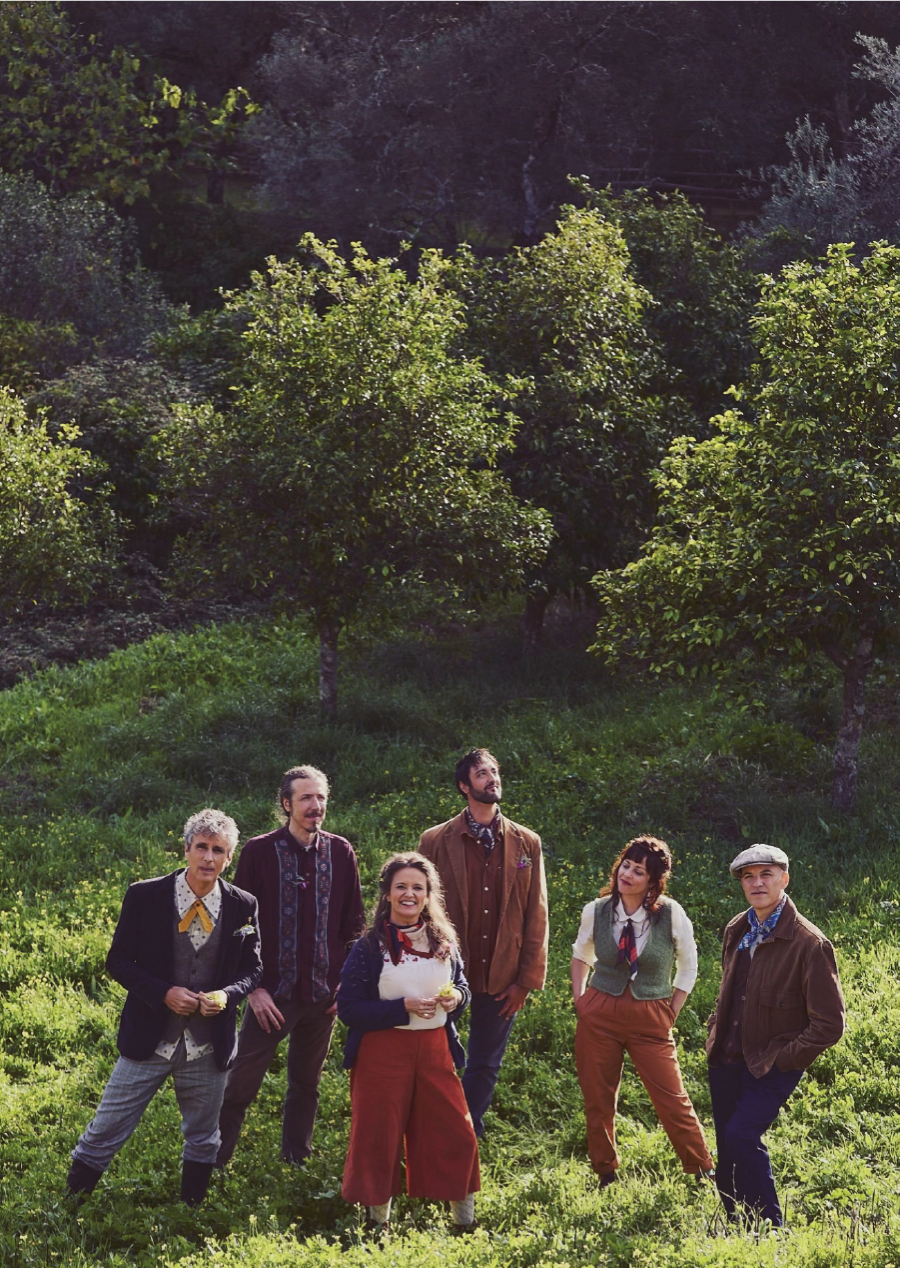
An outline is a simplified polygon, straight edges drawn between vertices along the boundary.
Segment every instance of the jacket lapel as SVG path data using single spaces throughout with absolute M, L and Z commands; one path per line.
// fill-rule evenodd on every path
M 467 830 L 464 811 L 455 820 L 451 821 L 448 832 L 450 848 L 448 850 L 454 881 L 462 910 L 465 924 L 468 917 L 468 889 L 466 876 L 465 845 L 462 834 Z
M 217 971 L 221 971 L 231 948 L 231 944 L 234 931 L 238 926 L 236 922 L 239 916 L 240 905 L 230 885 L 226 882 L 219 881 L 222 891 L 222 904 L 220 914 L 222 928 L 218 952 Z
M 175 889 L 176 871 L 164 877 L 157 894 L 156 919 L 153 923 L 158 925 L 159 931 L 158 953 L 160 958 L 160 976 L 166 981 L 171 982 L 174 974 Z
M 503 836 L 503 890 L 498 925 L 502 925 L 505 918 L 509 900 L 516 878 L 520 858 L 524 851 L 523 841 L 519 833 L 513 830 L 512 824 L 501 815 L 501 825 Z

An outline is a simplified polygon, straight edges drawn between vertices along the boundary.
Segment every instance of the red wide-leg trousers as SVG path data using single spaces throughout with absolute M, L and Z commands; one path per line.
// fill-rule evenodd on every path
M 634 998 L 628 985 L 619 997 L 589 987 L 576 1004 L 578 1017 L 575 1048 L 577 1070 L 585 1105 L 589 1154 L 594 1171 L 601 1176 L 619 1168 L 619 1158 L 615 1144 L 614 1119 L 626 1051 L 631 1058 L 685 1172 L 695 1173 L 712 1169 L 713 1165 L 700 1122 L 683 1085 L 672 1030 L 673 1014 L 667 1000 L 640 1000 Z
M 401 1157 L 405 1143 L 408 1195 L 421 1198 L 458 1201 L 480 1189 L 478 1145 L 459 1078 L 453 1067 L 444 1027 L 431 1030 L 384 1030 L 365 1033 L 351 1075 L 351 1133 L 342 1186 L 343 1197 L 348 1201 L 376 1207 L 402 1191 Z

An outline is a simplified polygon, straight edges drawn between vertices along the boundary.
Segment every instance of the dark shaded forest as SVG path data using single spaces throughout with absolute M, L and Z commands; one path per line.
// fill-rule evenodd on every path
M 759 209 L 769 189 L 764 174 L 788 161 L 787 135 L 805 118 L 826 131 L 836 159 L 854 152 L 854 126 L 886 93 L 853 69 L 861 58 L 858 33 L 900 44 L 900 13 L 893 3 L 480 3 L 92 3 L 63 5 L 79 32 L 96 34 L 102 48 L 130 47 L 177 85 L 212 103 L 241 85 L 263 109 L 231 138 L 206 178 L 207 208 L 195 206 L 197 189 L 161 180 L 155 195 L 164 214 L 154 221 L 148 207 L 136 207 L 144 261 L 162 275 L 171 298 L 202 306 L 214 301 L 215 286 L 239 284 L 259 249 L 292 250 L 302 230 L 392 253 L 402 240 L 450 249 L 463 240 L 493 250 L 535 242 L 570 196 L 569 175 L 584 175 L 596 188 L 681 190 L 704 209 L 714 227 L 728 233 Z M 198 172 L 182 176 L 196 187 Z

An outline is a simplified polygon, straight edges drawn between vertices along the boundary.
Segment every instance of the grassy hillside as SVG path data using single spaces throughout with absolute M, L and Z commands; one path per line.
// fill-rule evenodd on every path
M 237 625 L 151 640 L 99 662 L 47 673 L 0 694 L 0 1262 L 6 1267 L 160 1265 L 196 1268 L 309 1264 L 516 1265 L 793 1266 L 900 1265 L 900 862 L 896 769 L 895 670 L 882 666 L 873 694 L 877 715 L 864 746 L 861 809 L 854 819 L 836 823 L 828 810 L 830 694 L 797 698 L 775 681 L 762 693 L 768 704 L 744 715 L 694 690 L 616 683 L 581 652 L 551 653 L 526 671 L 511 639 L 488 633 L 358 652 L 345 667 L 342 722 L 325 728 L 315 718 L 315 652 L 297 626 Z M 176 1203 L 181 1145 L 172 1091 L 159 1096 L 89 1202 L 76 1210 L 62 1198 L 69 1151 L 91 1114 L 113 1063 L 121 990 L 104 976 L 103 961 L 126 884 L 178 866 L 180 824 L 200 805 L 217 804 L 236 816 L 244 837 L 272 827 L 277 780 L 286 766 L 305 759 L 327 769 L 334 785 L 327 826 L 350 837 L 359 852 L 367 900 L 383 856 L 415 844 L 421 829 L 459 809 L 450 774 L 457 754 L 473 743 L 488 743 L 505 768 L 506 812 L 541 831 L 547 848 L 552 924 L 550 979 L 517 1022 L 483 1148 L 482 1231 L 454 1240 L 437 1205 L 398 1201 L 393 1242 L 383 1249 L 360 1241 L 358 1213 L 338 1196 L 350 1110 L 337 1043 L 326 1070 L 315 1157 L 301 1174 L 279 1162 L 283 1057 L 273 1067 L 228 1171 L 215 1178 L 207 1204 L 194 1213 Z M 594 895 L 621 843 L 643 829 L 665 836 L 677 855 L 673 892 L 694 920 L 701 952 L 701 980 L 679 1019 L 683 1069 L 701 1118 L 711 1126 L 702 1052 L 703 1022 L 717 990 L 719 932 L 741 903 L 726 863 L 745 842 L 774 839 L 791 854 L 793 896 L 836 942 L 850 1009 L 848 1037 L 816 1063 L 769 1138 L 791 1231 L 779 1237 L 723 1236 L 717 1201 L 685 1180 L 633 1072 L 626 1072 L 621 1105 L 622 1183 L 598 1194 L 588 1163 L 573 1055 L 574 1020 L 567 986 L 570 948 L 582 904 Z

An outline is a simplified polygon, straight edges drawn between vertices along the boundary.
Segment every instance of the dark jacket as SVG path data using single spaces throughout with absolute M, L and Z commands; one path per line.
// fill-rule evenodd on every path
M 379 996 L 379 981 L 384 964 L 382 952 L 365 937 L 359 939 L 352 948 L 343 968 L 337 996 L 338 1018 L 349 1027 L 344 1049 L 343 1068 L 348 1069 L 354 1065 L 363 1035 L 368 1031 L 384 1030 L 407 1025 L 410 1019 L 402 999 L 382 1000 Z M 456 1068 L 461 1069 L 465 1064 L 465 1053 L 458 1036 L 455 1023 L 469 1003 L 471 996 L 459 955 L 454 952 L 451 956 L 451 979 L 454 986 L 463 995 L 459 1007 L 447 1016 L 445 1028 L 452 1059 Z
M 496 941 L 489 970 L 488 993 L 496 994 L 514 983 L 525 990 L 541 989 L 545 981 L 548 949 L 548 904 L 540 837 L 529 829 L 501 816 L 504 845 L 503 889 Z M 463 963 L 469 963 L 468 930 L 468 895 L 464 837 L 469 835 L 464 811 L 459 815 L 422 833 L 418 850 L 433 862 L 439 873 L 444 889 L 447 912 L 458 936 Z
M 298 849 L 285 824 L 281 829 L 248 840 L 242 847 L 234 876 L 236 884 L 255 896 L 259 903 L 259 920 L 263 974 L 260 984 L 276 997 L 279 983 L 279 935 L 281 907 L 281 879 L 275 840 L 283 840 Z M 355 852 L 347 839 L 323 831 L 319 835 L 330 842 L 332 874 L 328 907 L 327 938 L 328 957 L 327 986 L 332 993 L 337 989 L 340 973 L 349 949 L 365 927 L 365 916 Z M 298 973 L 311 976 L 313 965 L 304 958 L 304 948 L 312 955 L 311 936 L 309 930 L 300 930 L 298 944 Z
M 742 1025 L 743 1055 L 750 1072 L 759 1079 L 775 1065 L 782 1071 L 806 1069 L 821 1053 L 841 1039 L 845 1024 L 845 1007 L 832 945 L 820 930 L 800 914 L 788 897 L 771 938 L 756 947 L 748 975 Z M 722 955 L 723 977 L 715 1009 L 708 1021 L 707 1053 L 711 1064 L 716 1064 L 717 1024 L 729 1016 L 737 955 L 749 955 L 749 950 L 738 952 L 738 944 L 750 927 L 746 911 L 729 922 L 724 933 Z
M 176 872 L 165 876 L 132 884 L 125 896 L 106 964 L 109 974 L 129 991 L 121 1015 L 117 1041 L 118 1051 L 125 1057 L 139 1062 L 150 1058 L 162 1038 L 170 1012 L 163 999 L 173 984 Z M 231 1067 L 237 1049 L 236 1012 L 238 1003 L 257 986 L 262 973 L 257 922 L 257 903 L 253 896 L 220 880 L 222 891 L 221 913 L 222 934 L 214 989 L 225 991 L 228 1001 L 224 1011 L 211 1019 L 214 1028 L 213 1043 L 216 1064 L 222 1071 Z

